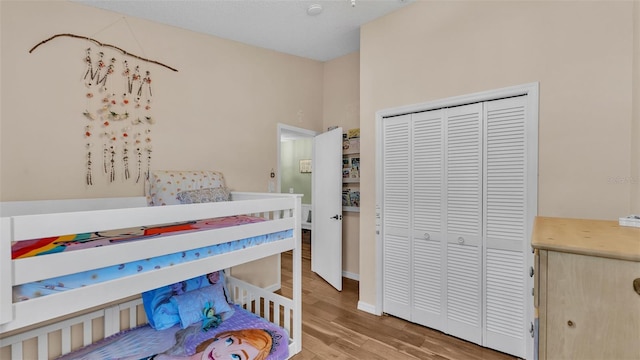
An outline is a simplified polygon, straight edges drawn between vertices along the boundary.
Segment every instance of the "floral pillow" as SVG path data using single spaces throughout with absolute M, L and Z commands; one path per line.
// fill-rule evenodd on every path
M 181 203 L 175 198 L 179 192 L 209 188 L 225 187 L 226 185 L 222 173 L 208 170 L 192 171 L 160 170 L 156 170 L 149 173 L 149 178 L 145 180 L 145 193 L 149 206 L 174 205 Z
M 230 193 L 228 188 L 224 187 L 217 187 L 215 188 L 209 188 L 193 190 L 182 191 L 178 193 L 176 197 L 178 201 L 182 204 L 207 203 L 210 202 L 215 202 L 230 201 Z

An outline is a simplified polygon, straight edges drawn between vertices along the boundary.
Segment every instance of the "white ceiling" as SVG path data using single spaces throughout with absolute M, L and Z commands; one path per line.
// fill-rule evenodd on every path
M 168 1 L 160 0 L 73 0 L 77 2 L 115 12 L 128 16 L 141 18 L 197 32 L 209 34 L 256 46 L 320 61 L 327 61 L 360 50 L 360 26 L 409 4 L 416 0 L 355 0 L 355 6 L 352 6 L 352 0 L 175 0 Z M 320 14 L 313 16 L 307 15 L 307 8 L 313 4 L 320 4 L 323 9 Z

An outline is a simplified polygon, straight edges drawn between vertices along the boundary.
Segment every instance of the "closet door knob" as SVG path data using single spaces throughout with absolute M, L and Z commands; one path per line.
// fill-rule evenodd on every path
M 637 278 L 633 280 L 633 287 L 635 292 L 639 295 L 640 295 L 640 278 Z
M 430 235 L 429 233 L 425 233 L 424 236 L 424 237 L 426 240 L 430 240 Z
M 457 240 L 459 244 L 464 244 L 465 240 L 461 235 Z

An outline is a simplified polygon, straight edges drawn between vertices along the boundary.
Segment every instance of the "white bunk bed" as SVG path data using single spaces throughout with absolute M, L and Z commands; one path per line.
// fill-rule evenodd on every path
M 301 204 L 300 195 L 231 192 L 232 201 L 170 206 L 146 206 L 146 197 L 2 203 L 2 216 L 0 226 L 0 352 L 0 358 L 8 352 L 12 359 L 40 358 L 45 359 L 64 354 L 125 329 L 135 327 L 144 316 L 140 299 L 135 296 L 143 292 L 213 271 L 224 269 L 291 250 L 293 254 L 293 288 L 292 299 L 262 289 L 227 275 L 228 286 L 235 303 L 287 330 L 289 337 L 289 357 L 301 351 L 301 273 L 300 224 Z M 12 288 L 16 285 L 162 255 L 292 229 L 292 235 L 287 238 L 193 261 L 49 295 L 18 302 L 13 301 Z M 12 260 L 11 244 L 16 241 L 87 232 L 92 232 L 238 215 L 249 214 L 263 217 L 266 221 L 231 227 L 165 236 L 121 244 Z M 82 324 L 80 344 L 72 334 L 72 327 L 78 332 L 78 324 Z M 95 318 L 103 318 L 103 327 L 94 334 Z

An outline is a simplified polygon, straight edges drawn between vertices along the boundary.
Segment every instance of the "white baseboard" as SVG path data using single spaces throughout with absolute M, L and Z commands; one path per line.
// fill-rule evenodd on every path
M 380 316 L 381 314 L 376 312 L 376 307 L 373 305 L 360 301 L 358 301 L 357 308 L 359 310 L 376 315 Z
M 342 274 L 343 277 L 347 278 L 352 280 L 359 281 L 359 274 L 351 273 L 352 272 L 343 271 Z

